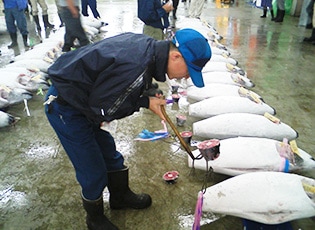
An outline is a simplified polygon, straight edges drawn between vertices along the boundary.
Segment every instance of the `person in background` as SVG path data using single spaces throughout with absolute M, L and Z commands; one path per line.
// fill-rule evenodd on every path
M 315 0 L 310 0 L 309 4 L 307 5 L 306 10 L 308 17 L 307 22 L 308 22 L 306 26 L 307 29 L 312 29 L 314 24 L 315 23 L 312 23 L 313 16 L 314 12 L 314 6 Z
M 2 0 L 4 5 L 5 19 L 6 24 L 12 43 L 7 47 L 9 48 L 13 48 L 17 46 L 18 46 L 17 39 L 17 28 L 18 28 L 22 36 L 24 45 L 25 47 L 29 47 L 28 42 L 28 35 L 29 33 L 27 29 L 27 23 L 25 15 L 25 9 L 27 8 L 27 4 L 28 4 L 27 0 Z
M 82 26 L 80 18 L 80 0 L 59 0 L 60 12 L 61 17 L 65 25 L 65 30 L 66 28 L 64 39 L 64 45 L 62 51 L 65 52 L 69 52 L 74 45 L 75 38 L 76 40 L 77 38 L 80 44 L 80 47 L 90 44 L 90 42 Z
M 35 22 L 37 30 L 40 31 L 41 31 L 41 27 L 39 21 L 38 12 L 39 12 L 38 8 L 38 4 L 41 8 L 42 10 L 42 17 L 44 25 L 44 28 L 47 29 L 47 28 L 52 29 L 54 28 L 54 25 L 50 24 L 49 20 L 48 19 L 48 11 L 47 13 L 48 8 L 47 4 L 45 0 L 30 0 L 31 10 L 32 8 L 31 12 Z
M 313 14 L 312 17 L 312 27 L 313 25 L 311 37 L 306 38 L 305 37 L 303 41 L 306 42 L 311 42 L 314 46 L 315 44 L 315 14 Z M 315 8 L 315 1 L 313 1 L 313 8 Z
M 263 16 L 262 14 L 261 18 L 266 18 L 267 14 L 267 9 L 269 9 L 271 16 L 271 21 L 274 21 L 275 20 L 274 15 L 272 3 L 272 0 L 262 0 L 261 3 L 261 7 L 263 7 Z
M 176 13 L 179 2 L 179 0 L 173 0 L 173 8 L 174 6 L 173 13 L 173 19 L 177 20 L 175 19 L 177 19 Z
M 189 15 L 189 17 L 196 18 L 200 19 L 200 17 L 202 13 L 205 1 L 206 0 L 191 0 L 189 7 L 188 13 Z
M 97 9 L 97 4 L 96 0 L 81 0 L 81 8 L 82 12 L 81 10 L 83 16 L 89 16 L 88 13 L 88 6 L 89 6 L 93 14 L 94 18 L 99 19 L 100 19 L 100 15 Z
M 64 23 L 61 16 L 61 6 L 59 4 L 59 0 L 55 0 L 55 2 L 57 9 L 58 16 L 60 20 L 60 24 L 59 27 L 63 27 L 64 25 Z
M 143 28 L 143 33 L 156 39 L 157 40 L 163 40 L 164 38 L 164 29 L 168 28 L 169 26 L 168 13 L 174 9 L 171 1 L 168 2 L 163 5 L 162 5 L 160 0 L 138 0 L 138 18 L 145 24 Z
M 126 208 L 139 209 L 148 208 L 152 203 L 151 196 L 144 193 L 136 194 L 129 188 L 129 169 L 124 163 L 124 157 L 116 148 L 115 140 L 107 127 L 110 122 L 127 117 L 143 108 L 149 109 L 162 120 L 166 120 L 160 108 L 166 104 L 166 100 L 155 94 L 149 95 L 145 93 L 152 89 L 153 79 L 159 82 L 165 82 L 167 78 L 174 79 L 191 78 L 196 87 L 204 87 L 201 70 L 211 57 L 211 50 L 207 39 L 197 31 L 190 29 L 177 30 L 172 41 L 162 40 L 157 40 L 144 34 L 126 33 L 111 37 L 62 55 L 56 61 L 47 71 L 52 82 L 46 96 L 45 112 L 48 119 L 70 159 L 74 167 L 77 179 L 81 187 L 81 195 L 84 208 L 87 214 L 86 221 L 89 230 L 103 229 L 110 230 L 118 229 L 104 214 L 103 190 L 108 186 L 109 194 L 109 205 L 111 209 L 122 209 Z
M 276 1 L 277 5 L 277 15 L 274 20 L 274 22 L 283 22 L 283 21 L 285 14 L 285 0 L 278 0 Z

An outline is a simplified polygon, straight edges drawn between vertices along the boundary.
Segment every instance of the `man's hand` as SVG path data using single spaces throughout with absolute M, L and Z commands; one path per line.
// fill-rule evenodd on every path
M 161 106 L 162 106 L 166 105 L 166 101 L 165 99 L 161 99 L 156 97 L 149 97 L 149 109 L 154 113 L 158 115 L 161 119 L 161 120 L 165 120 L 165 118 L 161 110 Z
M 161 7 L 168 13 L 174 9 L 173 4 L 172 5 L 171 1 L 168 2 Z

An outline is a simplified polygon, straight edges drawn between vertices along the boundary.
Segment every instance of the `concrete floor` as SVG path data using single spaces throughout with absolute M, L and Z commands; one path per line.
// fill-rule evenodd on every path
M 303 37 L 310 36 L 311 31 L 298 26 L 299 18 L 286 15 L 283 23 L 270 22 L 270 17 L 261 20 L 261 10 L 253 7 L 245 1 L 236 0 L 234 4 L 222 5 L 220 1 L 208 0 L 201 17 L 211 23 L 224 38 L 221 42 L 228 47 L 232 57 L 239 61 L 239 66 L 246 70 L 249 76 L 256 85 L 253 91 L 262 96 L 266 102 L 277 110 L 276 116 L 299 132 L 298 146 L 311 154 L 315 157 L 314 127 L 315 121 L 315 93 L 314 62 L 315 46 L 303 43 Z M 43 95 L 38 94 L 29 103 L 31 116 L 27 116 L 23 105 L 17 105 L 10 108 L 8 112 L 22 119 L 13 127 L 0 129 L 0 230 L 62 229 L 85 229 L 85 213 L 82 207 L 80 197 L 80 188 L 76 181 L 73 168 L 45 117 L 43 109 Z M 125 156 L 126 162 L 130 167 L 130 175 L 131 187 L 137 192 L 147 192 L 152 196 L 153 206 L 146 210 L 136 211 L 132 210 L 112 211 L 107 207 L 108 192 L 104 192 L 106 214 L 120 229 L 131 230 L 176 230 L 191 229 L 197 196 L 203 181 L 204 172 L 197 169 L 194 176 L 190 175 L 190 170 L 187 166 L 187 154 L 179 147 L 179 143 L 173 138 L 152 142 L 136 142 L 132 140 L 142 129 L 157 130 L 161 128 L 158 119 L 148 111 L 144 110 L 119 122 L 115 136 L 118 148 Z M 137 0 L 98 0 L 99 10 L 104 20 L 109 23 L 108 32 L 99 36 L 107 37 L 111 32 L 123 32 L 128 31 L 141 32 L 142 24 L 137 18 Z M 204 214 L 201 229 L 233 230 L 242 228 L 241 218 Z M 0 34 L 1 54 L 0 65 L 4 66 L 16 55 L 25 51 L 23 47 L 14 51 L 5 48 L 10 42 L 8 34 Z M 314 230 L 315 223 L 311 218 L 292 221 L 293 229 Z M 169 170 L 177 170 L 181 175 L 174 185 L 166 184 L 162 179 L 162 175 Z M 187 108 L 175 104 L 167 106 L 167 112 L 171 118 L 180 113 L 187 113 Z M 59 26 L 54 0 L 46 0 L 49 4 L 49 12 L 52 22 Z M 225 175 L 213 174 L 208 186 L 229 178 Z M 35 33 L 33 21 L 29 19 L 30 37 L 34 43 L 39 41 Z M 185 4 L 180 2 L 177 17 L 183 17 L 187 14 Z M 188 117 L 186 124 L 178 130 L 190 130 L 193 119 Z M 315 171 L 309 171 L 301 174 L 315 179 Z M 166 85 L 161 86 L 167 92 Z

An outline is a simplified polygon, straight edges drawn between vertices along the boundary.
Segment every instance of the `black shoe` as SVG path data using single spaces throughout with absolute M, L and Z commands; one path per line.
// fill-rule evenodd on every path
M 310 23 L 308 24 L 307 24 L 305 28 L 308 29 L 313 29 L 313 25 L 314 24 Z
M 306 42 L 315 42 L 315 38 L 314 37 L 310 37 L 308 38 L 304 38 L 303 41 Z
M 9 50 L 11 48 L 13 48 L 18 46 L 18 43 L 17 42 L 13 42 L 9 45 L 8 46 Z

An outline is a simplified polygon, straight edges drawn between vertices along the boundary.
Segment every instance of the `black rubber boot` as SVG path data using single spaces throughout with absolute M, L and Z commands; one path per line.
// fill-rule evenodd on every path
M 264 8 L 263 11 L 263 15 L 259 17 L 263 18 L 266 18 L 267 12 L 267 8 Z
M 43 20 L 45 29 L 49 28 L 52 29 L 54 28 L 54 25 L 50 24 L 48 20 L 48 15 L 44 15 L 42 16 Z
M 94 201 L 89 200 L 85 199 L 82 195 L 83 206 L 87 214 L 86 219 L 86 223 L 89 230 L 118 230 L 118 229 L 114 224 L 110 222 L 106 216 L 104 215 L 103 198 L 101 197 L 98 199 Z
M 17 39 L 17 33 L 10 33 L 10 37 L 12 41 L 12 42 L 9 46 L 8 44 L 8 48 L 12 48 L 18 46 Z
M 64 25 L 64 23 L 62 19 L 61 14 L 58 13 L 59 19 L 60 19 L 60 23 L 59 27 L 63 27 Z
M 273 9 L 270 10 L 271 17 L 271 21 L 274 21 L 275 20 L 274 13 Z
M 126 168 L 121 170 L 117 171 L 108 172 L 108 188 L 110 193 L 110 197 L 109 201 L 111 209 L 121 209 L 125 208 L 142 209 L 149 207 L 152 203 L 150 195 L 146 194 L 136 194 L 130 190 L 128 181 L 129 179 L 128 173 L 129 169 L 127 166 Z
M 305 28 L 308 29 L 312 29 L 313 27 L 312 21 L 311 23 L 307 24 Z
M 33 16 L 36 26 L 37 30 L 40 31 L 41 31 L 41 27 L 39 22 L 39 18 L 38 15 L 34 15 L 36 16 Z
M 280 9 L 278 8 L 277 7 L 276 17 L 273 17 L 275 18 L 271 21 L 274 21 L 278 19 L 279 17 L 279 13 Z
M 22 35 L 23 39 L 24 46 L 28 48 L 29 47 L 28 40 L 28 35 Z
M 285 16 L 285 10 L 277 10 L 279 11 L 278 14 L 279 17 L 273 21 L 277 22 L 283 22 L 284 14 Z
M 307 42 L 315 42 L 315 28 L 312 29 L 312 33 L 311 37 L 307 38 L 303 38 L 305 39 L 302 41 Z
M 177 18 L 176 14 L 176 10 L 174 8 L 173 13 L 173 19 L 176 20 Z

